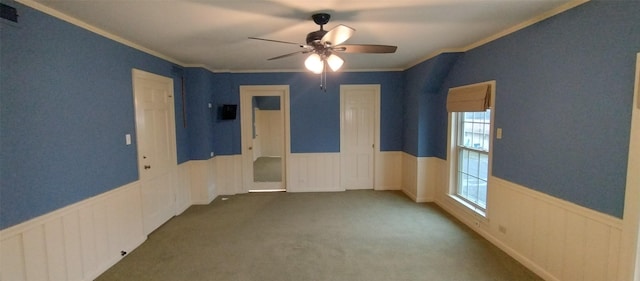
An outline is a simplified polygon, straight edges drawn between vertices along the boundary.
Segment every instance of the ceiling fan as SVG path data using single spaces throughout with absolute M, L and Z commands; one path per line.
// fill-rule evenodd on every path
M 280 43 L 299 45 L 303 50 L 270 58 L 267 60 L 275 60 L 299 54 L 311 54 L 305 61 L 306 68 L 315 73 L 320 74 L 326 71 L 325 64 L 329 66 L 333 71 L 337 71 L 345 61 L 335 53 L 394 53 L 398 46 L 362 44 L 342 44 L 354 34 L 355 29 L 344 25 L 339 25 L 327 31 L 322 27 L 330 21 L 330 15 L 326 13 L 317 13 L 312 16 L 313 21 L 320 26 L 319 30 L 308 33 L 306 37 L 306 44 L 253 37 L 248 38 L 252 39 Z

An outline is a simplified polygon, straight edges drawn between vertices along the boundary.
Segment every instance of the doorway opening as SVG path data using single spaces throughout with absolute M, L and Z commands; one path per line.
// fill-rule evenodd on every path
M 286 158 L 288 151 L 288 134 L 289 130 L 288 113 L 288 98 L 289 90 L 288 86 L 240 86 L 241 98 L 241 111 L 243 170 L 243 187 L 246 192 L 275 192 L 286 191 Z

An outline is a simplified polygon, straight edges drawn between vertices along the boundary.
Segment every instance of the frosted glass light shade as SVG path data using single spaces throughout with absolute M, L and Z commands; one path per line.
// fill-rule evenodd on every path
M 344 62 L 345 61 L 338 56 L 333 54 L 332 54 L 327 58 L 327 62 L 329 66 L 334 72 L 341 68 Z
M 318 74 L 322 73 L 322 72 L 324 68 L 324 63 L 320 55 L 314 53 L 309 56 L 305 61 L 305 66 L 306 68 L 314 73 Z

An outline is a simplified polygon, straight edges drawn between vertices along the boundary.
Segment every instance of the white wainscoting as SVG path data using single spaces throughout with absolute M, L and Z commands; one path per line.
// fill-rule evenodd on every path
M 622 220 L 550 196 L 496 177 L 490 177 L 489 182 L 487 219 L 465 208 L 447 194 L 447 179 L 440 179 L 436 203 L 546 280 L 619 280 L 618 263 L 621 244 Z M 439 160 L 441 175 L 448 175 L 446 160 Z
M 340 186 L 340 153 L 291 153 L 289 157 L 287 165 L 287 192 L 318 192 L 345 191 Z M 402 152 L 377 152 L 375 162 L 375 190 L 400 190 L 402 183 Z
M 146 181 L 140 181 L 142 214 L 144 234 L 148 235 L 175 215 L 176 209 L 176 194 L 178 175 L 178 171 L 177 166 L 171 168 L 167 173 Z
M 195 160 L 189 161 L 189 167 L 191 200 L 191 204 L 201 204 L 205 205 L 210 203 L 216 196 L 215 167 L 215 157 L 207 160 Z
M 188 161 L 179 165 L 178 164 L 177 175 L 177 184 L 175 188 L 175 204 L 176 210 L 175 215 L 178 215 L 182 213 L 189 207 L 192 205 L 192 199 L 191 188 L 192 184 L 191 175 L 191 161 Z
M 213 175 L 216 188 L 216 195 L 232 195 L 245 192 L 242 186 L 242 155 L 228 155 L 223 156 L 215 156 L 213 163 L 213 168 L 214 172 Z
M 287 192 L 313 192 L 344 191 L 340 186 L 340 153 L 291 153 L 287 161 Z M 246 192 L 242 185 L 242 155 L 231 155 L 229 156 L 218 156 L 206 161 L 191 161 L 189 162 L 200 167 L 190 168 L 197 171 L 192 178 L 192 198 L 194 204 L 207 204 L 217 195 L 232 195 Z M 377 152 L 375 162 L 376 175 L 374 190 L 400 190 L 402 185 L 402 152 Z M 213 181 L 216 190 L 211 193 L 202 193 L 208 181 Z M 213 173 L 205 172 L 209 170 L 208 165 L 213 165 Z M 196 194 L 206 194 L 206 196 L 200 197 Z M 196 198 L 205 198 L 205 200 L 200 200 Z M 210 164 L 207 161 L 214 161 Z
M 1 231 L 0 236 L 0 281 L 17 281 L 26 280 L 31 281 L 92 280 L 121 259 L 121 251 L 130 252 L 142 243 L 146 238 L 143 232 L 143 224 L 140 185 L 136 182 L 116 189 L 55 211 Z
M 374 190 L 401 190 L 402 184 L 402 161 L 403 153 L 396 151 L 383 151 L 381 152 L 377 152 L 375 158 L 375 171 Z
M 402 178 L 401 183 L 403 192 L 413 200 L 417 202 L 431 202 L 435 200 L 435 192 L 439 179 L 438 168 L 440 159 L 433 157 L 416 157 L 407 153 L 402 153 L 402 161 L 401 172 Z
M 189 161 L 191 193 L 191 204 L 210 204 L 218 195 L 232 195 L 240 193 L 245 193 L 242 186 L 242 155 L 222 155 L 206 160 Z
M 81 201 L 0 231 L 0 281 L 36 281 L 93 280 L 122 258 L 121 251 L 129 253 L 146 240 L 144 226 L 142 189 L 141 184 L 136 181 L 88 199 Z M 175 201 L 175 214 L 180 214 L 191 205 L 190 190 L 193 166 L 189 161 L 177 166 L 172 182 Z
M 287 165 L 287 192 L 315 192 L 338 191 L 345 191 L 340 186 L 340 153 L 294 153 L 290 155 Z
M 428 201 L 434 197 L 436 203 L 486 238 L 547 280 L 619 280 L 622 221 L 498 178 L 490 177 L 488 219 L 462 207 L 447 195 L 447 161 L 431 157 L 419 158 L 400 152 L 389 152 L 378 158 L 377 170 L 386 168 L 382 186 L 393 187 L 400 183 L 402 190 L 415 201 Z M 92 280 L 121 259 L 120 251 L 130 252 L 146 239 L 143 230 L 140 184 L 135 182 L 9 228 L 0 232 L 0 280 L 8 281 L 31 280 Z M 227 195 L 241 193 L 241 155 L 217 157 L 202 161 L 190 161 L 179 166 L 176 193 L 176 213 L 185 208 L 185 197 L 202 191 L 206 200 L 221 194 Z M 339 191 L 339 153 L 314 153 L 310 154 L 291 154 L 288 174 L 290 192 L 327 191 Z

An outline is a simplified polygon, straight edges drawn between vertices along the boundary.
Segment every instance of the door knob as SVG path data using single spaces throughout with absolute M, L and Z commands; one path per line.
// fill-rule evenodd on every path
M 252 147 L 247 148 L 250 150 L 252 150 Z
M 146 170 L 150 169 L 152 167 L 149 165 L 145 165 L 144 168 Z

